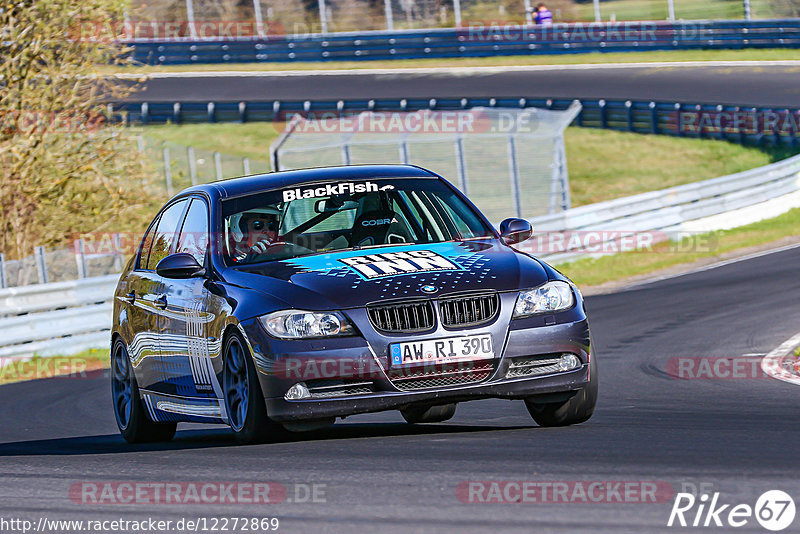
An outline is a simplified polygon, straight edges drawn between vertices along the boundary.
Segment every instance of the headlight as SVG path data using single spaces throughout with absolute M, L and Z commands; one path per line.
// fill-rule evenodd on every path
M 353 335 L 354 329 L 345 316 L 338 312 L 316 312 L 297 310 L 281 310 L 258 318 L 269 334 L 277 338 L 288 339 L 303 339 Z
M 523 291 L 520 292 L 516 304 L 513 318 L 520 318 L 542 313 L 550 313 L 565 310 L 571 308 L 574 304 L 575 300 L 572 288 L 568 283 L 561 281 L 552 281 L 534 289 Z

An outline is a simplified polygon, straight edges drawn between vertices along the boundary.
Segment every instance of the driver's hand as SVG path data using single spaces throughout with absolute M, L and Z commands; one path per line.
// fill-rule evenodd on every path
M 274 244 L 269 239 L 263 239 L 252 246 L 250 250 L 250 254 L 258 255 L 256 254 L 262 254 L 268 250 L 270 246 Z

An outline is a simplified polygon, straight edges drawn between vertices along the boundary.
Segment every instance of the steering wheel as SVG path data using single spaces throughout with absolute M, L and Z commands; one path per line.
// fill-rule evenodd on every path
M 272 256 L 283 255 L 287 256 L 281 260 L 299 255 L 309 254 L 315 252 L 311 250 L 291 242 L 280 241 L 269 243 L 265 239 L 254 244 L 247 253 L 246 258 L 251 262 L 256 258 L 263 256 Z

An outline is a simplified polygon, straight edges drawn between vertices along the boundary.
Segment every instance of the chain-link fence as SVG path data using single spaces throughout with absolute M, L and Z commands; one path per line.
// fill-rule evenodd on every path
M 267 172 L 271 171 L 269 161 L 234 156 L 218 152 L 194 147 L 159 141 L 143 136 L 139 138 L 139 149 L 145 158 L 152 162 L 157 162 L 163 175 L 163 184 L 168 197 L 190 186 L 234 177 Z
M 39 246 L 33 247 L 34 254 L 17 260 L 7 260 L 0 253 L 0 288 L 14 287 L 74 280 L 117 273 L 121 272 L 126 255 L 120 234 L 108 234 L 106 238 L 108 242 L 104 244 L 94 243 L 90 247 L 81 239 L 74 241 L 70 247 L 47 247 Z M 100 251 L 101 246 L 105 251 Z
M 273 166 L 279 170 L 345 164 L 388 163 L 410 163 L 427 168 L 447 178 L 468 195 L 491 220 L 498 221 L 510 216 L 531 218 L 569 208 L 569 188 L 563 132 L 581 110 L 581 103 L 575 102 L 566 111 L 558 111 L 536 108 L 476 108 L 454 111 L 383 112 L 364 112 L 359 114 L 315 117 L 295 115 L 285 133 L 272 146 Z
M 800 17 L 800 0 L 621 0 L 459 0 L 240 0 L 137 0 L 133 5 L 127 22 L 132 26 L 125 33 L 133 38 L 185 37 L 190 38 L 247 38 L 350 31 L 418 29 L 493 24 L 536 22 L 532 15 L 543 2 L 556 22 L 628 21 L 647 20 L 693 20 Z

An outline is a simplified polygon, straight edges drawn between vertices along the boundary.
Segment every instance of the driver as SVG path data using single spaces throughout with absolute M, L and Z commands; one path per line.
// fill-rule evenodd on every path
M 279 242 L 278 234 L 279 226 L 278 212 L 268 211 L 246 212 L 239 215 L 238 220 L 231 221 L 233 228 L 240 230 L 232 232 L 235 242 L 233 253 L 234 261 L 241 262 L 250 255 L 263 254 L 270 246 Z

